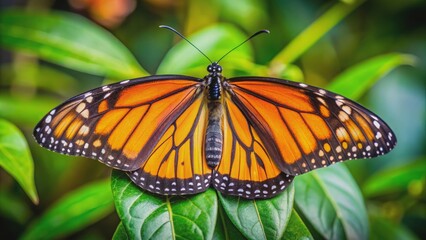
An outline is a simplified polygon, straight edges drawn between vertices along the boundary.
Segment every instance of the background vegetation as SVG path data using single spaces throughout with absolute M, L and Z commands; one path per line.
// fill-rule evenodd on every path
M 36 239 L 61 238 L 119 239 L 152 229 L 157 232 L 142 237 L 181 237 L 182 231 L 194 238 L 234 239 L 239 238 L 287 238 L 367 239 L 420 239 L 426 237 L 426 151 L 424 147 L 426 114 L 426 22 L 424 16 L 426 5 L 422 0 L 398 1 L 370 0 L 323 1 L 313 0 L 289 1 L 234 0 L 195 1 L 115 0 L 108 1 L 84 0 L 55 1 L 51 0 L 30 0 L 26 1 L 2 1 L 0 17 L 0 46 L 1 50 L 0 89 L 0 237 Z M 34 126 L 48 111 L 66 99 L 86 90 L 114 81 L 159 73 L 180 73 L 203 77 L 208 63 L 205 58 L 170 32 L 157 28 L 161 24 L 171 25 L 185 34 L 212 59 L 216 59 L 257 30 L 267 28 L 272 34 L 257 37 L 228 56 L 222 63 L 226 76 L 255 75 L 281 77 L 326 88 L 358 101 L 379 115 L 394 129 L 399 141 L 396 149 L 387 155 L 376 159 L 352 161 L 297 177 L 294 185 L 278 197 L 269 201 L 240 201 L 218 195 L 212 190 L 190 198 L 159 198 L 144 194 L 120 172 L 114 172 L 95 161 L 52 153 L 37 146 L 31 135 Z M 188 222 L 177 220 L 180 215 L 196 221 Z M 205 212 L 196 212 L 194 205 L 204 208 Z M 163 219 L 175 222 L 155 222 Z

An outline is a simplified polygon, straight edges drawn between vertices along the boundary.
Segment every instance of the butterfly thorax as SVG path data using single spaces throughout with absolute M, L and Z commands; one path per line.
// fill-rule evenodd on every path
M 206 76 L 207 84 L 207 91 L 208 107 L 209 115 L 207 128 L 205 138 L 205 153 L 207 164 L 210 168 L 215 168 L 219 163 L 221 159 L 222 155 L 223 142 L 222 123 L 223 110 L 221 100 L 222 85 L 221 66 L 216 63 L 212 63 L 207 69 L 210 74 Z
M 222 76 L 221 74 L 222 70 L 221 66 L 217 63 L 214 62 L 207 67 L 207 71 L 210 73 L 206 76 L 207 82 L 207 86 L 208 92 L 207 96 L 209 100 L 213 101 L 218 100 L 220 100 L 221 96 L 222 88 L 221 84 L 222 80 Z

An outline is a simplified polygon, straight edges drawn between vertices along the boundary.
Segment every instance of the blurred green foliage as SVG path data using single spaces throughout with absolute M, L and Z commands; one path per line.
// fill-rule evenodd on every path
M 177 1 L 121 0 L 118 6 L 112 4 L 75 6 L 75 1 L 48 1 L 30 0 L 21 6 L 12 6 L 13 1 L 6 1 L 0 16 L 1 77 L 0 86 L 0 236 L 10 238 L 44 239 L 61 238 L 119 239 L 140 237 L 179 238 L 184 234 L 193 238 L 236 239 L 240 238 L 261 239 L 324 238 L 329 239 L 419 239 L 425 237 L 426 213 L 425 125 L 426 119 L 426 33 L 424 15 L 426 4 L 418 0 L 408 1 L 360 0 L 325 2 L 310 0 L 295 1 L 225 0 L 204 1 L 186 0 Z M 132 184 L 125 174 L 114 171 L 109 189 L 110 169 L 90 160 L 59 155 L 37 147 L 31 136 L 33 127 L 45 113 L 67 98 L 105 83 L 157 73 L 184 74 L 203 77 L 208 61 L 193 48 L 170 32 L 157 28 L 161 24 L 171 25 L 182 32 L 211 59 L 216 60 L 255 31 L 266 27 L 272 34 L 260 36 L 247 43 L 221 61 L 226 76 L 253 75 L 280 77 L 323 87 L 358 101 L 379 115 L 394 129 L 399 141 L 397 148 L 388 155 L 372 160 L 352 161 L 297 177 L 294 186 L 272 200 L 250 201 L 219 195 L 213 189 L 195 196 L 166 198 L 156 197 L 146 194 Z

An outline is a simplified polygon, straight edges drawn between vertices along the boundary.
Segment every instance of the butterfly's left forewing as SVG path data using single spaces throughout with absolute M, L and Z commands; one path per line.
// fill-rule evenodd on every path
M 250 77 L 230 79 L 226 88 L 230 95 L 231 100 L 235 103 L 259 135 L 260 139 L 266 143 L 265 147 L 280 170 L 291 175 L 297 175 L 344 160 L 359 158 L 369 158 L 384 154 L 390 151 L 397 142 L 391 129 L 377 116 L 351 100 L 325 90 L 301 83 L 297 83 L 279 79 Z
M 182 76 L 153 76 L 109 85 L 89 91 L 70 99 L 53 110 L 41 120 L 35 128 L 34 135 L 40 145 L 51 150 L 65 154 L 89 157 L 100 161 L 114 168 L 126 171 L 131 171 L 139 168 L 151 153 L 157 143 L 169 127 L 202 93 L 203 86 L 200 79 Z

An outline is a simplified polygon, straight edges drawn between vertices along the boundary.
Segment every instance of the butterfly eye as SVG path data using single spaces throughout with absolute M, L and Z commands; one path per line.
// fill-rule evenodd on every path
M 210 65 L 208 65 L 207 70 L 210 74 L 213 70 L 213 67 Z
M 221 73 L 222 71 L 222 67 L 219 65 L 217 65 L 216 68 L 216 72 L 217 72 Z

